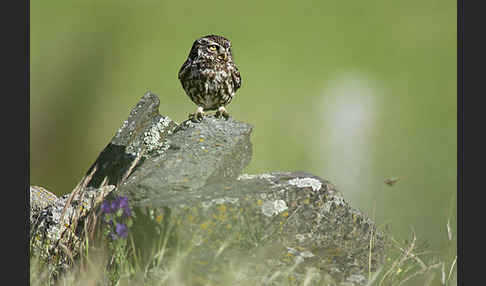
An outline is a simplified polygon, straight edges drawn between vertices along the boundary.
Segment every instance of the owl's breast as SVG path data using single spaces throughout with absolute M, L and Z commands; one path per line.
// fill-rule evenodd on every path
M 221 106 L 229 103 L 232 99 L 235 93 L 235 83 L 230 70 L 225 65 L 208 66 L 193 64 L 184 72 L 184 76 L 181 78 L 181 82 L 188 96 L 197 104 L 207 110 L 214 110 Z

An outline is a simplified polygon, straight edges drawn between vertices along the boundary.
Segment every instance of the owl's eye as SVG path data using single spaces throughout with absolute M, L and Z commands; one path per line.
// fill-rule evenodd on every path
M 215 45 L 210 45 L 209 48 L 210 50 L 215 51 L 217 50 L 217 46 Z

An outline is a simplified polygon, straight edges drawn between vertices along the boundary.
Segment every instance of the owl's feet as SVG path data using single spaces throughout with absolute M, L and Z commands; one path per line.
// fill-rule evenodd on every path
M 229 118 L 229 114 L 224 107 L 225 106 L 220 106 L 222 107 L 219 107 L 215 114 L 216 119 L 217 118 L 220 118 L 222 116 L 227 120 Z
M 198 107 L 196 111 L 197 112 L 191 113 L 189 115 L 189 119 L 196 122 L 201 122 L 205 114 L 203 110 L 203 107 Z

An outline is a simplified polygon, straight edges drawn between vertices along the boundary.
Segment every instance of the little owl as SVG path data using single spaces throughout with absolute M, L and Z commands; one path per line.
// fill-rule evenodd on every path
M 241 84 L 241 79 L 239 71 L 233 61 L 231 49 L 231 42 L 224 37 L 215 35 L 208 35 L 196 40 L 193 44 L 187 59 L 179 70 L 178 77 L 181 82 L 183 88 L 191 100 L 198 106 L 196 112 L 188 115 L 199 122 L 203 117 L 205 111 L 217 110 L 215 114 L 218 117 L 229 118 L 229 114 L 224 107 L 230 103 Z

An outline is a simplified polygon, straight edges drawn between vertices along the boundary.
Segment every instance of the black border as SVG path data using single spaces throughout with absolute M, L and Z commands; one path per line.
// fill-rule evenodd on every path
M 458 102 L 458 116 L 457 120 L 458 130 L 458 217 L 457 225 L 458 251 L 458 285 L 484 285 L 484 269 L 485 239 L 483 234 L 485 217 L 486 203 L 481 197 L 485 190 L 486 171 L 484 166 L 486 161 L 486 157 L 484 151 L 486 146 L 485 131 L 485 106 L 481 101 L 485 96 L 485 68 L 486 64 L 484 55 L 486 48 L 484 41 L 484 32 L 485 22 L 484 10 L 478 1 L 466 1 L 458 0 Z
M 24 214 L 26 214 L 25 220 L 26 222 L 25 227 L 25 231 L 27 234 L 26 246 L 27 250 L 26 261 L 26 275 L 24 276 L 26 280 L 26 285 L 30 285 L 30 0 L 25 0 L 25 16 L 26 18 L 24 23 L 26 23 L 25 30 L 25 56 L 26 60 L 25 64 L 26 76 L 25 87 L 26 95 L 25 97 L 27 105 L 26 111 L 27 139 L 26 157 L 27 169 L 25 173 L 26 175 L 27 188 L 28 192 L 23 192 L 26 196 L 25 200 L 27 208 Z
M 463 50 L 462 42 L 463 38 L 462 28 L 463 10 L 463 5 L 462 0 L 458 0 L 457 5 L 457 149 L 457 192 L 458 190 L 457 199 L 457 249 L 458 253 L 457 266 L 457 285 L 463 285 L 462 268 L 463 259 L 461 254 L 462 246 L 462 225 L 463 227 L 462 218 L 462 210 L 463 200 L 462 195 L 463 186 L 462 182 L 463 176 L 463 168 L 462 170 L 463 163 L 462 158 L 463 160 L 463 141 L 462 143 L 463 135 L 462 131 L 463 119 L 463 73 L 462 68 L 463 58 L 462 54 Z
M 29 95 L 30 90 L 29 66 L 30 54 L 29 46 L 30 32 L 29 28 L 30 8 L 30 1 L 4 2 L 1 11 L 0 24 L 2 31 L 2 44 L 0 45 L 2 53 L 2 73 L 1 88 L 2 108 L 0 113 L 3 168 L 2 175 L 2 207 L 1 211 L 2 223 L 2 244 L 4 251 L 2 256 L 5 263 L 4 273 L 8 274 L 2 279 L 6 281 L 12 281 L 16 285 L 29 285 L 30 277 L 29 238 L 29 230 L 30 222 L 29 217 L 30 207 L 29 184 L 29 146 L 30 139 L 29 118 L 30 114 Z
M 26 25 L 21 29 L 25 31 L 24 38 L 25 42 L 23 43 L 25 48 L 23 52 L 25 60 L 22 65 L 18 65 L 23 68 L 25 73 L 25 80 L 24 84 L 25 88 L 25 96 L 24 98 L 26 102 L 25 115 L 25 128 L 27 140 L 25 144 L 26 164 L 26 169 L 24 173 L 26 185 L 25 191 L 21 192 L 25 197 L 25 204 L 26 208 L 24 212 L 24 230 L 27 235 L 25 243 L 25 247 L 27 250 L 25 258 L 25 275 L 23 275 L 23 279 L 25 279 L 25 285 L 30 285 L 30 0 L 25 0 L 25 2 L 18 2 L 21 3 L 25 3 L 25 8 L 20 4 L 20 7 L 24 8 L 25 18 L 23 22 Z

